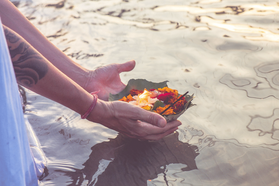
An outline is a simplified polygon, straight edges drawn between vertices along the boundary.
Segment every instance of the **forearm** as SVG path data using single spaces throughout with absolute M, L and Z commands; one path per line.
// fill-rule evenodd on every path
M 83 116 L 86 112 L 90 114 L 86 118 L 90 121 L 99 123 L 107 127 L 120 132 L 132 138 L 156 140 L 161 138 L 175 131 L 181 123 L 177 121 L 170 122 L 167 126 L 165 119 L 160 115 L 129 104 L 124 102 L 107 102 L 97 99 L 95 107 L 92 107 L 93 99 L 92 95 L 85 90 L 67 76 L 65 75 L 54 66 L 28 43 L 24 39 L 8 28 L 4 26 L 4 30 L 7 43 L 18 83 L 26 87 L 31 90 L 55 101 L 75 111 Z
M 90 105 L 92 103 L 93 97 L 75 82 L 65 75 L 54 66 L 28 43 L 22 38 L 14 32 L 8 28 L 4 26 L 4 30 L 7 43 L 11 57 L 17 81 L 19 84 L 39 94 L 55 101 L 81 114 L 85 113 L 87 109 Z
M 56 47 L 30 22 L 25 17 L 9 0 L 0 0 L 0 16 L 4 25 L 10 28 L 19 34 L 49 61 L 61 71 L 81 86 L 84 87 L 86 83 L 86 79 L 88 79 L 89 71 L 81 66 L 75 62 Z

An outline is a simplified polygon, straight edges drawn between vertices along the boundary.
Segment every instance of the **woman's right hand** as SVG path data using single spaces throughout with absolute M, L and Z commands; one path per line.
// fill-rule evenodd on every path
M 99 123 L 109 128 L 117 131 L 129 137 L 144 140 L 158 140 L 169 134 L 170 134 L 177 130 L 179 125 L 181 125 L 181 122 L 177 120 L 167 123 L 164 117 L 158 114 L 153 112 L 147 111 L 139 107 L 120 101 L 108 102 L 98 99 L 96 106 L 90 114 L 87 119 L 91 121 Z

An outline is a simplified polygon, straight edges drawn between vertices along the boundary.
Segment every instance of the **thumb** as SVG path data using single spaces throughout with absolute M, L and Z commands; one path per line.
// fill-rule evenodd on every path
M 130 70 L 134 69 L 135 65 L 136 64 L 134 60 L 130 60 L 132 61 L 129 61 L 125 63 L 119 64 L 118 67 L 118 73 L 132 71 Z

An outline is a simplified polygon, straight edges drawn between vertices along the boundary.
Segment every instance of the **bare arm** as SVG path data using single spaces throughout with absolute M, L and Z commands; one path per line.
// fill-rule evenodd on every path
M 84 68 L 80 65 L 75 62 L 56 47 L 30 22 L 25 17 L 9 0 L 0 0 L 0 16 L 4 25 L 10 28 L 21 36 L 58 69 L 74 81 L 88 92 L 99 91 L 98 95 L 100 99 L 104 100 L 108 100 L 109 94 L 111 93 L 115 94 L 118 93 L 125 88 L 125 84 L 123 84 L 120 78 L 119 74 L 122 72 L 129 71 L 133 69 L 135 65 L 135 61 L 130 61 L 126 63 L 118 64 L 111 64 L 107 66 L 100 68 L 96 70 L 88 70 Z
M 30 21 L 26 19 L 24 15 L 8 0 L 0 0 L 0 16 L 3 24 L 11 29 L 17 33 L 22 37 L 29 43 L 40 53 L 49 61 L 61 71 L 81 86 L 84 87 L 89 76 L 89 71 L 74 61 L 62 52 L 47 39 Z
M 51 99 L 70 108 L 75 111 L 81 114 L 85 112 L 93 100 L 92 96 L 77 84 L 61 72 L 55 67 L 28 43 L 18 35 L 14 32 L 8 28 L 4 26 L 4 31 L 11 57 L 16 76 L 17 82 L 21 85 L 35 92 Z M 83 104 L 78 103 L 80 100 Z
M 4 26 L 4 30 L 13 65 L 18 83 L 33 91 L 57 102 L 73 110 L 82 115 L 88 110 L 94 98 L 89 93 L 68 77 L 60 71 L 54 66 L 28 43 L 24 39 L 8 28 Z M 95 107 L 90 114 L 87 119 L 91 121 L 99 123 L 107 127 L 115 130 L 133 138 L 155 140 L 159 139 L 175 131 L 181 123 L 178 121 L 174 121 L 167 124 L 165 119 L 161 116 L 124 102 L 108 102 L 98 99 Z

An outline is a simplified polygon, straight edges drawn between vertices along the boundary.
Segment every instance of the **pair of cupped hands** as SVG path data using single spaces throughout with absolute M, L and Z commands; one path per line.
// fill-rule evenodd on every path
M 94 71 L 90 71 L 90 74 L 88 82 L 84 87 L 85 90 L 89 92 L 99 91 L 97 94 L 99 98 L 96 107 L 90 114 L 87 118 L 88 120 L 97 122 L 107 127 L 117 131 L 127 136 L 132 138 L 136 138 L 142 140 L 158 140 L 169 134 L 173 133 L 177 129 L 181 122 L 177 120 L 167 123 L 164 117 L 158 114 L 153 112 L 147 111 L 139 107 L 129 104 L 125 102 L 119 101 L 108 102 L 109 94 L 116 94 L 122 91 L 126 86 L 120 79 L 120 73 L 125 72 L 131 71 L 135 66 L 135 61 L 133 60 L 128 62 L 120 64 L 112 64 L 98 68 Z

